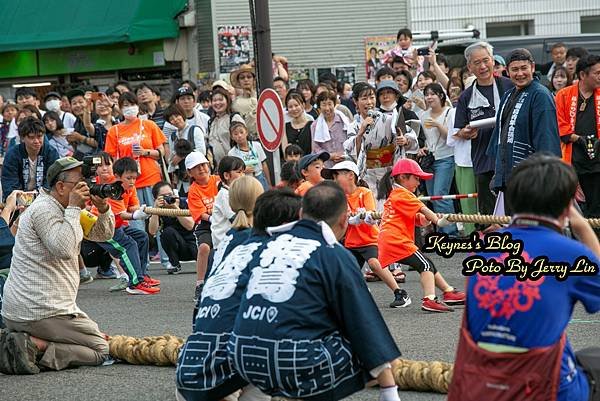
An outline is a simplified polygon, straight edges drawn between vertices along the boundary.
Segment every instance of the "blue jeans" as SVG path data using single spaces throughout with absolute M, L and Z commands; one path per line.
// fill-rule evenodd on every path
M 138 199 L 141 205 L 145 204 L 150 207 L 152 207 L 154 203 L 154 198 L 152 194 L 152 186 L 145 187 L 136 189 Z M 156 235 L 156 239 L 162 265 L 166 266 L 169 261 L 168 257 L 162 246 L 160 238 L 160 229 Z M 139 230 L 146 232 L 145 221 L 138 220 L 134 220 L 130 222 L 130 226 Z
M 262 185 L 265 192 L 269 190 L 271 188 L 269 187 L 264 171 L 263 173 L 255 177 L 261 184 Z
M 428 195 L 448 195 L 454 177 L 455 165 L 453 156 L 446 158 L 435 160 L 433 165 L 434 173 L 434 177 L 430 180 L 425 181 Z M 434 211 L 437 213 L 455 213 L 453 202 L 452 200 L 439 200 L 437 201 L 432 201 Z M 452 224 L 439 230 L 442 232 L 451 235 L 457 235 L 457 228 L 455 224 Z

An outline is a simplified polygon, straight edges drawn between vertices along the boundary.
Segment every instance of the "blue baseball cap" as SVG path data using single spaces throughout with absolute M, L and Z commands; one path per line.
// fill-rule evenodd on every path
M 323 161 L 324 162 L 330 159 L 330 154 L 327 152 L 322 152 L 318 153 L 313 153 L 303 156 L 298 163 L 297 168 L 298 168 L 298 172 L 301 176 L 301 171 L 305 169 L 312 163 L 316 160 L 319 159 Z

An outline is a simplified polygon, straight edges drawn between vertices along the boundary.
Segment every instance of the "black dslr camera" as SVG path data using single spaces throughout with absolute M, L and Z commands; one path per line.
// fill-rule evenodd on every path
M 163 198 L 166 204 L 172 205 L 175 204 L 178 198 L 177 196 L 169 195 L 164 195 Z
M 96 176 L 96 170 L 102 163 L 102 158 L 98 156 L 85 156 L 83 158 L 82 173 L 90 189 L 90 194 L 104 198 L 110 198 L 114 200 L 121 200 L 124 192 L 124 189 L 121 182 L 119 181 L 109 184 L 96 184 L 94 180 Z

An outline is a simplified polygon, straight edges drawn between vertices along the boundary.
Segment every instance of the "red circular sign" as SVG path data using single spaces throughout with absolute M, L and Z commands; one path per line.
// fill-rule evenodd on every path
M 258 100 L 257 109 L 257 127 L 260 140 L 265 149 L 272 152 L 276 150 L 279 146 L 284 133 L 284 124 L 285 126 L 283 107 L 278 95 L 273 89 L 265 89 L 261 94 Z

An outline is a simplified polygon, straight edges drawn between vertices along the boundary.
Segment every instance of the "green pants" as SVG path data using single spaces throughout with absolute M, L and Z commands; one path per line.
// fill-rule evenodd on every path
M 475 193 L 476 189 L 475 179 L 472 167 L 463 167 L 455 166 L 455 179 L 458 191 L 462 194 Z M 460 203 L 463 214 L 477 214 L 477 200 L 474 198 L 469 198 L 467 199 L 461 199 Z M 475 231 L 475 225 L 472 223 L 463 223 L 465 236 Z

